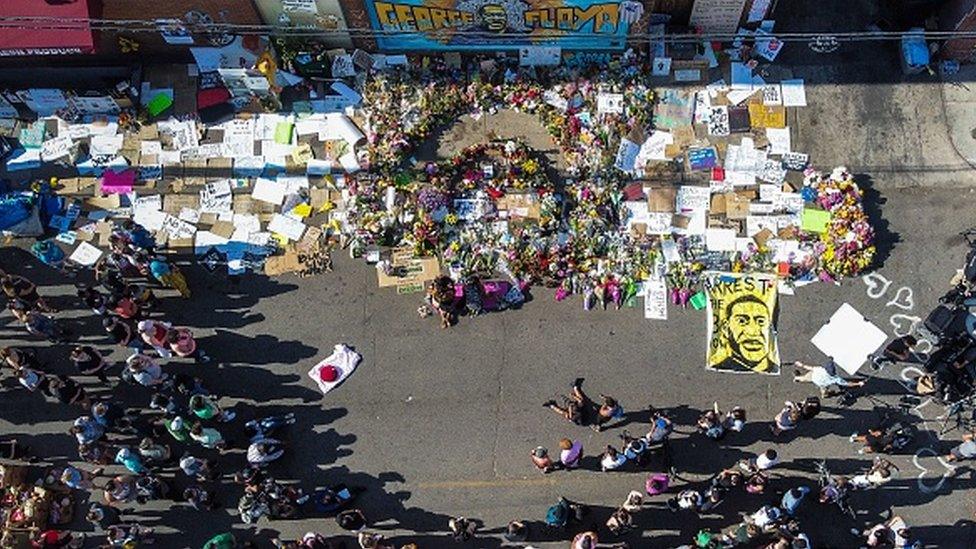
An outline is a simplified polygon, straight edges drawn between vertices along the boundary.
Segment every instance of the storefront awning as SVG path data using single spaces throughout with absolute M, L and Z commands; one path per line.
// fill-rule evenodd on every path
M 88 0 L 60 0 L 51 2 L 44 0 L 1 0 L 0 5 L 0 57 L 40 55 L 65 55 L 93 53 L 94 47 L 92 32 L 88 22 L 89 14 Z

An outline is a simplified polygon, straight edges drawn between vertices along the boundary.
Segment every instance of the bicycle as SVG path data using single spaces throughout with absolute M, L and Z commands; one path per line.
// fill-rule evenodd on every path
M 826 466 L 826 461 L 821 459 L 817 464 L 818 481 L 820 485 L 820 497 L 822 502 L 824 502 L 824 498 L 837 505 L 842 512 L 852 518 L 856 519 L 856 513 L 851 506 L 848 500 L 849 492 L 849 488 L 846 484 L 842 485 L 837 482 Z
M 964 428 L 967 432 L 976 430 L 976 391 L 974 393 L 964 398 L 946 405 L 945 411 L 939 431 L 939 436 L 946 434 L 960 428 Z M 968 418 L 963 415 L 964 410 L 969 412 Z M 950 426 L 950 422 L 955 422 L 951 425 Z

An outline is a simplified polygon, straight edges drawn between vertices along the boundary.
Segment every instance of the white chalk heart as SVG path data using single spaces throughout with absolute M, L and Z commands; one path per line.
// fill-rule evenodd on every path
M 890 324 L 893 326 L 895 335 L 898 337 L 906 336 L 913 333 L 917 325 L 921 322 L 921 318 L 914 316 L 898 313 L 891 316 L 889 320 Z
M 912 310 L 914 306 L 913 295 L 913 291 L 910 287 L 904 286 L 897 290 L 895 297 L 886 304 L 888 306 L 893 306 L 908 311 Z
M 862 279 L 867 286 L 867 295 L 873 299 L 877 299 L 883 295 L 891 285 L 893 283 L 878 273 L 870 273 L 861 277 Z
M 917 483 L 919 490 L 925 493 L 930 494 L 937 492 L 941 489 L 945 482 L 954 472 L 955 468 L 950 464 L 944 461 L 942 457 L 932 448 L 926 447 L 917 451 L 913 457 L 913 464 L 921 471 L 917 477 Z M 936 477 L 926 477 L 926 474 L 933 471 L 921 465 L 919 459 L 923 457 L 935 457 L 938 462 L 945 470 L 933 485 L 930 481 Z

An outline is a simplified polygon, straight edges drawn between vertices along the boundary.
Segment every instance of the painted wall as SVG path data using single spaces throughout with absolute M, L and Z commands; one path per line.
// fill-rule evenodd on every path
M 566 50 L 611 50 L 624 48 L 629 27 L 625 12 L 637 2 L 623 0 L 363 0 L 373 28 L 388 33 L 376 38 L 380 51 L 470 51 L 513 50 L 523 46 L 542 45 L 559 46 Z
M 321 29 L 327 31 L 343 31 L 347 29 L 347 20 L 341 4 L 340 0 L 254 0 L 257 8 L 266 24 L 296 27 Z M 341 34 L 333 35 L 323 39 L 329 47 L 337 47 L 348 48 L 353 46 L 350 35 L 346 32 Z

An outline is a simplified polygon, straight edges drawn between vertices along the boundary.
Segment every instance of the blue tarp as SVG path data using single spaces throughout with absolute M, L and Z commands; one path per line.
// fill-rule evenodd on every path
M 28 218 L 31 214 L 33 208 L 34 202 L 32 195 L 25 193 L 11 193 L 13 194 L 0 195 L 0 230 L 5 230 L 20 223 Z

